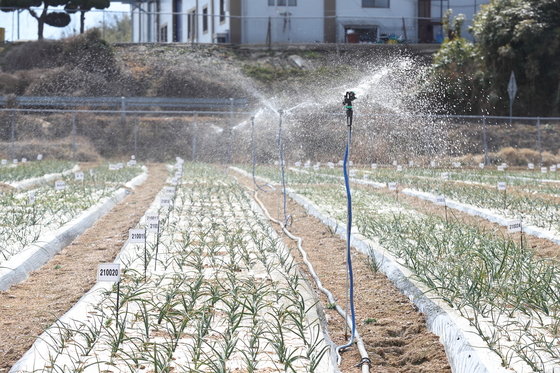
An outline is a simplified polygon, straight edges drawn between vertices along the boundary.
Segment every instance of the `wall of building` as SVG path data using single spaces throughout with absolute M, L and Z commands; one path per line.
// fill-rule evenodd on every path
M 272 1 L 275 5 L 269 5 L 269 0 L 254 1 L 248 0 L 242 0 L 242 15 L 244 18 L 242 22 L 242 43 L 254 44 L 263 44 L 267 42 L 267 37 L 270 29 L 270 38 L 272 43 L 303 43 L 324 42 L 324 0 L 295 0 L 296 6 L 278 6 L 279 0 Z M 285 3 L 290 4 L 293 0 L 285 0 Z

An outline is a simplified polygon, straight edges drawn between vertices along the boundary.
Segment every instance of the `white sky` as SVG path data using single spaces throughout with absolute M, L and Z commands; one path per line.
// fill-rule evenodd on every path
M 126 13 L 130 12 L 130 5 L 117 2 L 112 2 L 108 10 L 115 13 L 105 12 L 105 17 L 102 12 L 94 9 L 86 13 L 85 24 L 86 29 L 96 27 L 102 27 L 104 17 L 106 23 L 111 23 L 115 15 L 119 17 Z M 45 24 L 44 35 L 45 39 L 56 39 L 67 36 L 78 34 L 80 29 L 79 13 L 71 15 L 72 22 L 66 27 L 62 28 L 52 27 Z M 37 22 L 34 18 L 30 16 L 28 11 L 23 11 L 19 13 L 19 40 L 37 40 Z M 18 40 L 18 12 L 0 12 L 0 27 L 5 28 L 5 37 L 6 41 L 13 41 Z

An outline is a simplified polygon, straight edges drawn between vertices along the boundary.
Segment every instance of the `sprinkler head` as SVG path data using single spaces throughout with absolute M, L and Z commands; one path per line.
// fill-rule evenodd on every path
M 352 100 L 353 102 L 356 98 L 356 96 L 354 92 L 352 91 L 347 91 L 344 98 L 343 103 L 346 109 L 352 109 Z

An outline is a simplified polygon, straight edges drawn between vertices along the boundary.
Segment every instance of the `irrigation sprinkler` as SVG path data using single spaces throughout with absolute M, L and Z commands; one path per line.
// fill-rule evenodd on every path
M 348 298 L 351 315 L 351 335 L 349 340 L 346 344 L 336 347 L 337 353 L 353 345 L 356 333 L 356 325 L 354 301 L 354 292 L 353 273 L 351 253 L 351 244 L 352 210 L 352 203 L 349 179 L 348 161 L 350 154 L 352 133 L 353 111 L 353 102 L 356 98 L 355 93 L 349 90 L 345 95 L 343 102 L 344 108 L 346 109 L 347 141 L 344 157 L 343 168 L 344 179 L 347 197 L 347 229 L 346 233 L 347 239 L 346 251 L 347 261 L 348 291 Z
M 284 148 L 282 136 L 282 130 L 283 110 L 278 110 L 279 118 L 278 140 L 279 158 L 280 173 L 282 185 L 283 201 L 283 206 L 284 226 L 290 226 L 289 221 L 292 217 L 287 214 L 287 198 L 285 176 Z

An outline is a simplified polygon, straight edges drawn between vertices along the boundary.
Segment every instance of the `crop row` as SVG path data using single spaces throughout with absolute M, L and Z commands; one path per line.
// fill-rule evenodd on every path
M 45 370 L 55 372 L 72 371 L 77 372 L 114 370 L 135 372 L 141 369 L 157 372 L 228 372 L 233 371 L 328 372 L 328 347 L 324 344 L 322 330 L 312 314 L 316 303 L 307 293 L 290 254 L 256 209 L 242 188 L 208 166 L 190 165 L 184 168 L 185 173 L 172 197 L 172 206 L 169 211 L 156 203 L 147 214 L 159 214 L 159 229 L 148 234 L 147 244 L 128 244 L 120 259 L 126 269 L 120 284 L 120 302 L 116 304 L 117 285 L 103 294 L 102 301 L 89 312 L 87 322 L 58 323 L 58 332 L 51 335 L 49 353 Z

